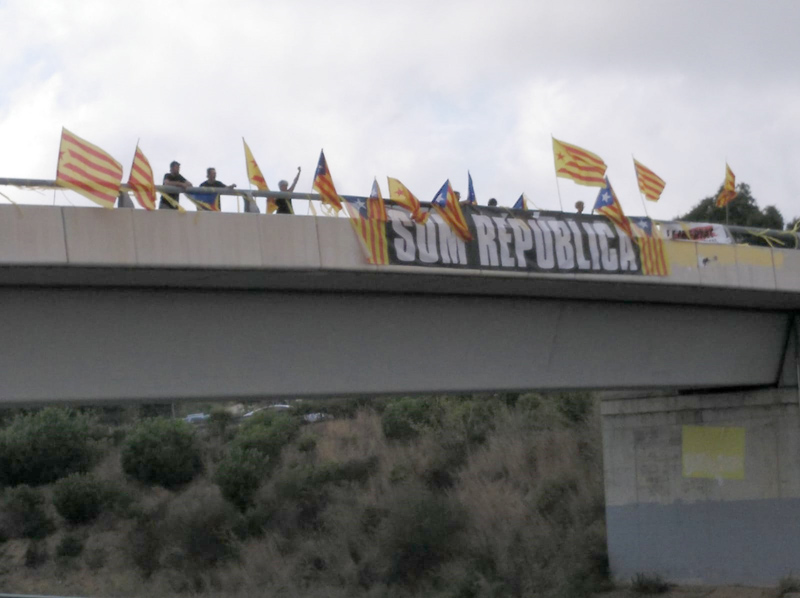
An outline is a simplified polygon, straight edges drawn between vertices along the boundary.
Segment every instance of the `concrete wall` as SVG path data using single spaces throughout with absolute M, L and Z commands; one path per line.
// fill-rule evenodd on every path
M 800 571 L 800 424 L 797 388 L 736 393 L 648 398 L 634 397 L 604 400 L 602 405 L 604 457 L 609 557 L 614 577 L 625 582 L 638 573 L 658 574 L 673 582 L 707 584 L 775 585 L 781 577 Z
M 404 266 L 370 266 L 346 218 L 162 211 L 149 212 L 142 210 L 0 205 L 0 285 L 149 286 L 302 290 L 330 290 L 408 292 L 539 297 L 724 306 L 753 309 L 800 310 L 800 250 L 738 246 L 702 245 L 690 242 L 665 242 L 673 273 L 668 277 L 578 274 L 545 274 L 474 269 L 466 270 Z
M 0 287 L 0 331 L 0 401 L 24 403 L 70 401 L 86 402 L 146 399 L 243 399 L 446 392 L 520 391 L 532 389 L 641 388 L 773 384 L 779 374 L 788 318 L 780 313 L 636 303 L 605 303 L 601 309 L 592 301 L 566 301 L 520 297 L 404 294 L 97 287 Z

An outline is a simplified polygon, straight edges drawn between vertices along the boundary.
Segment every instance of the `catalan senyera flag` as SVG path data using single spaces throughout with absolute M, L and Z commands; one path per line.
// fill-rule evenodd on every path
M 604 177 L 607 167 L 603 160 L 595 154 L 576 146 L 552 138 L 556 175 L 558 177 L 570 179 L 580 185 L 604 187 L 605 183 Z
M 431 203 L 442 218 L 456 235 L 464 241 L 468 241 L 472 240 L 472 236 L 458 201 L 457 200 L 449 180 L 447 180 L 434 197 Z
M 269 191 L 267 183 L 249 147 L 243 137 L 243 140 L 248 178 L 247 180 L 259 190 L 264 191 Z M 273 213 L 278 209 L 274 199 L 268 197 L 267 202 L 267 213 Z M 245 196 L 247 200 L 255 202 L 255 199 L 250 196 Z
M 634 237 L 629 220 L 624 214 L 621 205 L 616 196 L 607 178 L 606 177 L 604 188 L 600 190 L 596 202 L 594 206 L 594 210 L 606 217 L 621 229 L 633 240 Z
M 319 192 L 322 202 L 334 208 L 338 212 L 343 208 L 338 194 L 334 186 L 323 151 L 321 151 L 319 160 L 313 182 L 313 188 Z
M 381 194 L 377 181 L 374 180 L 370 195 L 367 199 L 343 197 L 345 207 L 356 235 L 360 242 L 370 264 L 384 265 L 389 263 L 388 254 L 388 246 L 386 234 L 386 223 L 388 219 L 384 201 Z
M 639 162 L 634 157 L 634 165 L 640 191 L 649 201 L 658 201 L 665 186 L 665 181 L 659 177 L 651 170 Z
M 102 149 L 80 138 L 62 127 L 62 132 L 57 170 L 56 184 L 73 190 L 104 207 L 113 208 L 120 189 L 123 172 L 122 165 Z
M 515 203 L 512 209 L 517 210 L 528 210 L 527 202 L 527 198 L 523 192 Z
M 670 265 L 664 249 L 663 241 L 652 220 L 646 217 L 633 217 L 629 219 L 636 243 L 639 247 L 642 273 L 646 275 L 665 276 L 670 275 Z
M 473 183 L 470 172 L 468 170 L 468 195 L 466 203 L 472 205 L 477 205 L 477 201 L 476 196 L 474 189 Z
M 425 224 L 429 215 L 427 211 L 423 212 L 418 198 L 408 190 L 408 188 L 395 178 L 387 177 L 390 195 L 390 199 L 410 212 L 412 220 L 420 224 Z
M 735 176 L 726 162 L 726 173 L 722 191 L 721 191 L 716 200 L 716 207 L 723 207 L 736 198 L 737 194 L 735 187 Z
M 137 144 L 134 157 L 129 176 L 128 184 L 131 188 L 138 203 L 147 210 L 156 210 L 156 194 L 153 171 L 149 162 Z

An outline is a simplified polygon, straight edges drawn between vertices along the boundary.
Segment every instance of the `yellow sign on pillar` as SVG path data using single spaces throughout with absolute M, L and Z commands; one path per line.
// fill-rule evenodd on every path
M 744 479 L 745 440 L 745 428 L 739 427 L 683 426 L 682 433 L 682 458 L 683 476 L 691 478 L 735 479 Z

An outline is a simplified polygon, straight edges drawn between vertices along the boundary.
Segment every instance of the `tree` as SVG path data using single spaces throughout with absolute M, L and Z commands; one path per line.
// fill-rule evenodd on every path
M 721 187 L 715 195 L 702 199 L 692 210 L 676 219 L 686 221 L 727 223 L 733 225 L 780 230 L 784 228 L 784 218 L 775 206 L 768 206 L 761 210 L 758 206 L 756 200 L 752 195 L 748 184 L 740 182 L 737 186 L 737 196 L 726 207 L 718 208 L 715 203 Z

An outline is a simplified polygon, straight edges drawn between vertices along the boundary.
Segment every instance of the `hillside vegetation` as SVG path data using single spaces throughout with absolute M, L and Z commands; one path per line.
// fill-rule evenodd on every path
M 6 415 L 0 430 L 0 468 L 3 486 L 0 516 L 0 586 L 5 592 L 93 596 L 160 596 L 190 594 L 217 596 L 425 596 L 463 598 L 514 596 L 582 596 L 608 587 L 599 420 L 592 397 L 583 394 L 553 395 L 507 395 L 295 402 L 290 410 L 265 410 L 239 421 L 217 407 L 201 427 L 177 419 L 141 417 L 120 409 L 70 410 L 52 408 Z M 303 413 L 329 413 L 333 418 L 307 423 Z

